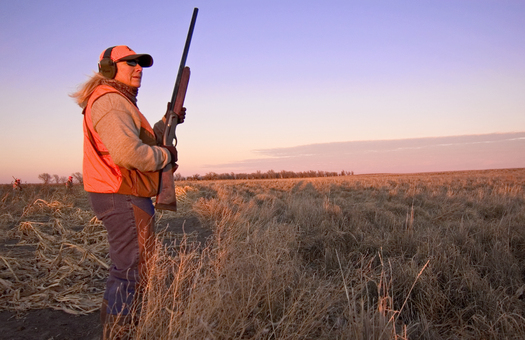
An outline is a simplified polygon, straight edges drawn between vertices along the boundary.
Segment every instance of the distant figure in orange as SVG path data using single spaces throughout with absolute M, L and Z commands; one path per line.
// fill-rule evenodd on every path
M 15 180 L 13 184 L 13 190 L 16 191 L 22 191 L 21 180 L 17 178 L 15 178 Z
M 69 176 L 67 182 L 65 183 L 66 187 L 66 191 L 68 191 L 68 192 L 72 190 L 73 186 L 73 177 L 71 176 Z

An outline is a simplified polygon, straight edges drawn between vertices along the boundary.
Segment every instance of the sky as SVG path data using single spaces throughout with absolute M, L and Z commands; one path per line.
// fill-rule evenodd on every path
M 63 176 L 82 171 L 82 111 L 69 96 L 96 71 L 99 54 L 112 45 L 127 45 L 138 53 L 150 53 L 155 65 L 145 70 L 137 104 L 152 125 L 162 117 L 172 92 L 193 9 L 198 6 L 199 12 L 187 61 L 192 73 L 185 103 L 187 110 L 186 121 L 177 128 L 180 173 L 184 176 L 213 172 L 300 171 L 316 170 L 364 173 L 420 172 L 525 167 L 525 2 L 500 0 L 338 1 L 235 0 L 137 1 L 116 2 L 93 0 L 88 2 L 23 0 L 0 2 L 0 183 L 11 183 L 13 175 L 28 183 L 39 183 L 38 174 L 47 173 Z

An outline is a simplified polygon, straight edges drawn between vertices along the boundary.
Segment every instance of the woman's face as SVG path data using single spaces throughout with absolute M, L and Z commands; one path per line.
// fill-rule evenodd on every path
M 142 68 L 139 64 L 135 62 L 136 66 L 130 66 L 126 61 L 117 62 L 117 71 L 116 75 L 114 79 L 120 82 L 130 86 L 138 88 L 141 86 Z

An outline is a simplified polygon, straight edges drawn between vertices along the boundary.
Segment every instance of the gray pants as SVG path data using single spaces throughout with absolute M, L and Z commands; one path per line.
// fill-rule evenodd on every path
M 109 253 L 112 262 L 103 299 L 107 301 L 107 315 L 128 315 L 136 302 L 137 292 L 142 288 L 141 281 L 145 280 L 146 268 L 146 263 L 153 249 L 154 208 L 150 198 L 138 197 L 130 195 L 98 193 L 89 193 L 90 203 L 98 219 L 102 221 L 108 233 Z

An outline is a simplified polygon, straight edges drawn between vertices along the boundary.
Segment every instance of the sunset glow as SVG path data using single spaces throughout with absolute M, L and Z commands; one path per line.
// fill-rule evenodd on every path
M 39 183 L 38 174 L 45 172 L 65 176 L 82 170 L 82 111 L 68 96 L 97 69 L 98 56 L 108 46 L 127 44 L 138 53 L 150 53 L 155 64 L 144 72 L 138 98 L 138 106 L 152 124 L 162 117 L 171 94 L 193 7 L 200 9 L 187 62 L 192 72 L 186 99 L 187 114 L 185 123 L 177 128 L 180 172 L 183 176 L 212 172 L 297 171 L 314 170 L 337 171 L 346 170 L 358 173 L 387 173 L 525 167 L 525 24 L 525 3 L 521 1 L 484 1 L 468 2 L 446 1 L 305 1 L 301 2 L 271 1 L 197 1 L 179 2 L 151 1 L 145 6 L 143 2 L 128 1 L 125 6 L 97 0 L 88 3 L 49 1 L 3 2 L 0 6 L 0 72 L 3 80 L 0 84 L 1 156 L 0 183 L 10 183 L 13 175 L 29 183 Z

